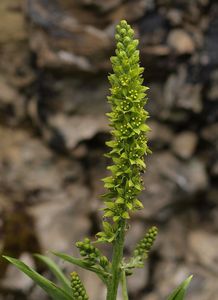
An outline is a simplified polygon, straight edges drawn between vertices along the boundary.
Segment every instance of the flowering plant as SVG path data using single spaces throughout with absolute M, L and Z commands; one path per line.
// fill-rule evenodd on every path
M 107 300 L 116 300 L 118 287 L 120 283 L 122 287 L 123 300 L 128 300 L 126 277 L 132 275 L 133 268 L 142 268 L 157 235 L 157 228 L 154 226 L 149 229 L 145 235 L 137 244 L 130 258 L 123 258 L 124 239 L 128 229 L 128 220 L 132 212 L 143 208 L 141 201 L 137 198 L 143 187 L 141 175 L 145 170 L 144 155 L 151 153 L 147 143 L 147 133 L 150 129 L 146 123 L 148 112 L 144 109 L 147 99 L 147 93 L 148 87 L 144 86 L 142 74 L 144 69 L 139 64 L 138 40 L 134 39 L 134 30 L 123 20 L 117 25 L 115 37 L 117 44 L 115 55 L 111 57 L 113 73 L 108 76 L 111 87 L 111 93 L 108 99 L 112 109 L 107 115 L 110 122 L 112 138 L 107 144 L 111 149 L 107 155 L 111 160 L 113 164 L 107 167 L 111 174 L 103 180 L 106 191 L 103 197 L 105 205 L 101 232 L 97 233 L 96 241 L 92 242 L 88 237 L 76 243 L 81 258 L 76 258 L 67 254 L 52 252 L 57 256 L 68 262 L 81 267 L 96 274 L 107 287 Z M 45 263 L 55 275 L 60 285 L 55 284 L 42 276 L 19 260 L 5 256 L 6 259 L 31 278 L 54 300 L 87 300 L 88 296 L 84 286 L 76 272 L 72 272 L 69 280 L 61 270 L 50 258 L 40 255 L 36 256 Z M 185 291 L 192 277 L 188 277 L 169 297 L 168 300 L 184 300 Z M 111 261 L 95 246 L 99 243 L 107 243 L 111 244 L 113 252 Z

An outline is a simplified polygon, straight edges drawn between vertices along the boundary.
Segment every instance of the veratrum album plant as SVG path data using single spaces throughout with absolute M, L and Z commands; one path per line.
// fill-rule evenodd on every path
M 124 300 L 128 300 L 128 289 L 126 277 L 131 276 L 135 268 L 143 268 L 146 260 L 157 235 L 157 227 L 151 227 L 137 244 L 131 256 L 126 259 L 123 255 L 125 237 L 128 232 L 128 225 L 131 214 L 135 211 L 144 207 L 137 197 L 143 189 L 141 173 L 145 171 L 144 155 L 152 153 L 148 147 L 146 134 L 150 130 L 146 122 L 149 113 L 143 109 L 147 101 L 147 87 L 143 85 L 143 69 L 139 64 L 138 40 L 134 39 L 134 32 L 124 19 L 117 25 L 115 34 L 116 44 L 115 56 L 111 57 L 113 73 L 108 76 L 111 86 L 108 100 L 111 107 L 111 112 L 107 114 L 111 128 L 112 140 L 106 143 L 110 150 L 107 155 L 111 160 L 112 164 L 108 168 L 111 175 L 103 179 L 106 192 L 103 197 L 105 205 L 101 232 L 97 233 L 95 242 L 86 237 L 83 241 L 76 242 L 76 246 L 79 250 L 81 258 L 77 258 L 63 253 L 52 253 L 63 260 L 95 273 L 105 285 L 107 290 L 106 300 L 117 300 L 118 285 L 122 285 L 122 295 Z M 69 277 L 64 275 L 60 268 L 49 258 L 41 255 L 36 256 L 45 263 L 57 279 L 57 283 L 53 283 L 17 259 L 5 256 L 6 259 L 31 278 L 54 300 L 85 300 L 89 299 L 84 286 L 76 272 L 72 272 Z M 183 300 L 191 277 L 189 277 L 169 296 L 167 300 Z M 112 250 L 112 259 L 107 258 L 97 247 L 98 243 L 110 243 Z

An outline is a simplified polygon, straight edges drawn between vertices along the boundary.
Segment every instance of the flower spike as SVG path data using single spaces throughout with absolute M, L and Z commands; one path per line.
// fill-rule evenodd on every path
M 145 123 L 148 117 L 148 112 L 144 110 L 144 106 L 147 100 L 146 92 L 148 88 L 142 85 L 143 81 L 142 74 L 144 69 L 139 64 L 139 59 L 138 40 L 133 38 L 134 32 L 132 28 L 123 20 L 117 25 L 115 38 L 117 42 L 117 46 L 115 51 L 116 55 L 111 57 L 113 73 L 109 75 L 109 79 L 111 86 L 111 95 L 107 98 L 113 109 L 108 115 L 112 129 L 111 133 L 113 137 L 112 141 L 106 143 L 112 150 L 106 155 L 112 159 L 113 164 L 107 168 L 111 171 L 111 175 L 103 179 L 105 188 L 107 189 L 107 193 L 103 196 L 105 200 L 104 218 L 112 220 L 114 227 L 123 219 L 129 219 L 129 212 L 142 208 L 142 204 L 137 198 L 138 194 L 143 190 L 143 186 L 141 176 L 141 172 L 145 171 L 144 155 L 150 153 L 147 143 L 146 133 L 151 129 Z M 109 232 L 98 233 L 99 241 L 112 241 L 114 228 Z
M 136 246 L 136 247 L 133 254 L 134 254 L 134 257 L 138 257 L 138 256 L 142 258 L 147 258 L 147 256 L 155 241 L 158 231 L 157 227 L 154 226 L 150 228 L 142 240 L 140 240 Z
M 87 300 L 89 299 L 87 295 L 86 291 L 77 273 L 76 272 L 72 272 L 71 275 L 71 284 L 73 295 L 73 300 Z

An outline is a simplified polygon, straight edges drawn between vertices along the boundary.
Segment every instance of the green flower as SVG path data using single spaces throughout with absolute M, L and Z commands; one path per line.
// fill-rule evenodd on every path
M 138 244 L 137 244 L 133 254 L 134 254 L 134 257 L 140 257 L 143 259 L 147 258 L 147 255 L 153 245 L 157 235 L 158 231 L 157 227 L 154 226 L 150 228 L 143 239 L 138 242 Z
M 87 295 L 86 291 L 77 273 L 76 272 L 72 272 L 71 275 L 71 284 L 73 295 L 73 299 L 78 300 L 87 300 L 89 299 Z
M 109 75 L 109 79 L 111 86 L 111 95 L 107 98 L 112 108 L 111 112 L 107 114 L 112 128 L 111 133 L 113 137 L 112 141 L 106 143 L 112 150 L 106 155 L 111 158 L 113 164 L 107 168 L 111 171 L 111 175 L 102 180 L 107 191 L 103 197 L 105 201 L 104 217 L 113 220 L 114 226 L 122 220 L 129 218 L 129 212 L 142 208 L 142 204 L 137 198 L 138 194 L 143 190 L 143 185 L 141 176 L 141 172 L 145 171 L 144 155 L 150 153 L 147 143 L 147 139 L 146 135 L 150 128 L 145 123 L 148 117 L 148 112 L 144 110 L 147 99 L 146 92 L 148 88 L 142 85 L 143 81 L 142 74 L 144 69 L 139 66 L 139 52 L 137 49 L 138 41 L 133 38 L 134 32 L 126 21 L 122 21 L 117 25 L 115 38 L 117 42 L 116 55 L 111 57 L 113 73 Z M 112 228 L 111 233 L 100 233 L 101 239 L 104 234 L 104 240 L 111 238 L 114 229 Z
M 91 241 L 89 238 L 85 238 L 84 241 L 80 241 L 76 243 L 76 246 L 79 250 L 80 254 L 86 262 L 87 262 L 91 265 L 96 265 L 101 267 L 102 269 L 107 270 L 109 266 L 109 262 L 107 258 L 108 257 L 103 256 L 98 248 L 94 247 L 91 243 Z

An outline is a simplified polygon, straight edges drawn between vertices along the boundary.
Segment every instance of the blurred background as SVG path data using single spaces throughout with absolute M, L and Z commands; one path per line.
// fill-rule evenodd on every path
M 171 290 L 190 274 L 194 275 L 187 300 L 214 300 L 218 298 L 217 278 L 218 274 L 218 191 L 217 187 L 218 171 L 218 2 L 210 0 L 7 0 L 0 0 L 0 224 L 0 252 L 20 258 L 52 280 L 52 276 L 31 254 L 35 252 L 46 254 L 52 249 L 78 254 L 73 243 L 86 235 L 92 237 L 100 229 L 101 214 L 98 210 L 102 205 L 99 195 L 103 192 L 101 178 L 106 175 L 105 167 L 110 162 L 102 156 L 107 150 L 104 142 L 110 138 L 105 112 L 109 110 L 106 100 L 108 89 L 107 75 L 111 70 L 109 58 L 113 53 L 115 47 L 113 38 L 115 26 L 120 19 L 126 19 L 133 27 L 140 42 L 141 62 L 145 69 L 145 84 L 150 87 L 147 109 L 150 114 L 150 144 L 153 154 L 145 159 L 148 167 L 144 177 L 146 188 L 141 196 L 145 209 L 133 215 L 124 253 L 129 254 L 135 243 L 151 225 L 158 225 L 160 233 L 151 256 L 144 269 L 137 270 L 129 282 L 130 300 L 164 300 Z M 45 294 L 23 275 L 0 258 L 0 300 L 48 300 Z M 91 273 L 79 271 L 90 294 L 90 300 L 104 300 L 105 291 L 101 284 Z M 68 273 L 75 268 L 59 261 L 62 268 Z M 111 249 L 104 249 L 109 255 Z

